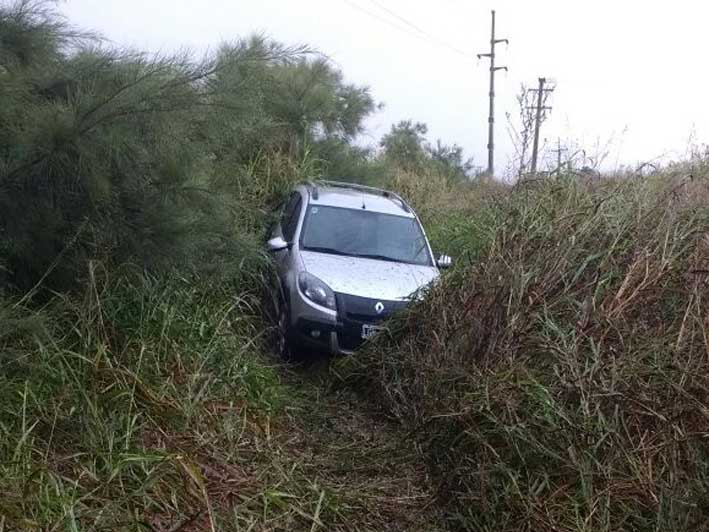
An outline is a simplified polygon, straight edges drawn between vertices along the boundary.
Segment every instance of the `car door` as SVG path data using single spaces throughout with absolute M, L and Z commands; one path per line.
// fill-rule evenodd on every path
M 294 241 L 303 204 L 302 197 L 299 192 L 294 192 L 286 203 L 281 216 L 272 236 L 281 236 L 284 240 L 293 246 L 276 252 L 274 258 L 278 275 L 284 287 L 287 291 L 289 287 L 294 286 L 295 278 L 297 274 L 297 242 Z

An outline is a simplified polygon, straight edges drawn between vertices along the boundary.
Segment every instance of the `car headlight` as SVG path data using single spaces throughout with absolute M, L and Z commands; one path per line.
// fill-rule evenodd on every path
M 308 299 L 319 305 L 335 310 L 336 306 L 335 294 L 331 288 L 321 280 L 315 276 L 307 272 L 301 272 L 298 277 L 298 284 L 301 291 Z

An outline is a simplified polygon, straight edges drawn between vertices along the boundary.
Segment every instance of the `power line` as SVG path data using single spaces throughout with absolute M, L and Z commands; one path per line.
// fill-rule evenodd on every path
M 376 0 L 369 0 L 374 4 L 386 12 L 411 28 L 415 30 L 441 46 L 447 47 L 453 51 L 467 57 L 473 58 L 473 56 L 446 42 L 429 33 L 423 29 L 407 20 L 382 4 Z
M 448 48 L 453 51 L 470 59 L 475 58 L 470 54 L 468 54 L 428 34 L 414 25 L 409 23 L 406 23 L 418 32 L 411 31 L 400 25 L 396 24 L 392 21 L 362 7 L 349 0 L 342 0 L 351 7 L 396 29 L 411 36 L 418 38 L 428 43 Z M 387 8 L 382 8 L 386 11 L 390 11 Z M 405 22 L 403 18 L 401 20 Z
M 382 17 L 360 6 L 349 0 L 342 0 L 351 7 L 390 26 L 411 36 L 422 38 L 422 36 L 393 23 L 389 20 Z
M 427 32 L 402 17 L 395 12 L 380 3 L 376 0 L 370 0 L 373 4 L 394 17 L 416 31 L 427 36 Z

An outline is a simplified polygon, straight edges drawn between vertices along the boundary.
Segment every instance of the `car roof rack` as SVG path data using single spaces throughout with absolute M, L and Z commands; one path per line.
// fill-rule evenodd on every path
M 308 182 L 313 199 L 318 200 L 318 186 L 324 186 L 336 188 L 344 188 L 364 192 L 381 196 L 399 204 L 399 205 L 405 212 L 410 213 L 411 209 L 404 199 L 396 193 L 382 189 L 370 186 L 353 183 L 325 180 L 318 180 Z
M 318 200 L 319 196 L 319 192 L 316 183 L 312 181 L 308 181 L 306 184 L 307 187 L 311 196 L 314 200 Z

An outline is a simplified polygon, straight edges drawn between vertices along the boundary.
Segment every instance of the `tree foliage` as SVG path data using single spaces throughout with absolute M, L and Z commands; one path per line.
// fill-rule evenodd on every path
M 443 144 L 441 140 L 437 140 L 435 145 L 430 144 L 426 139 L 428 128 L 426 124 L 409 120 L 403 120 L 392 126 L 391 131 L 382 138 L 380 145 L 383 149 L 383 156 L 390 163 L 406 171 L 421 171 L 427 169 L 436 171 L 447 177 L 457 180 L 464 180 L 470 177 L 473 168 L 472 159 L 464 160 L 462 148 L 455 143 L 451 146 Z
M 0 7 L 0 186 L 0 271 L 18 288 L 27 289 L 42 279 L 47 286 L 66 289 L 79 279 L 91 259 L 116 264 L 132 262 L 149 269 L 215 263 L 232 264 L 254 219 L 262 210 L 263 193 L 246 198 L 243 193 L 258 184 L 268 188 L 276 173 L 279 179 L 303 178 L 300 165 L 278 163 L 280 153 L 294 161 L 318 160 L 322 156 L 340 160 L 359 157 L 350 142 L 362 131 L 364 118 L 376 108 L 367 88 L 346 83 L 340 71 L 305 47 L 287 47 L 260 36 L 225 44 L 214 54 L 198 61 L 189 55 L 155 56 L 112 48 L 94 36 L 72 28 L 47 1 L 24 0 Z
M 391 126 L 391 131 L 382 138 L 380 145 L 383 149 L 385 155 L 389 160 L 403 168 L 410 170 L 419 168 L 425 158 L 425 136 L 428 130 L 426 124 L 418 122 L 414 123 L 410 120 L 405 120 Z
M 217 64 L 224 65 L 209 83 L 213 96 L 211 102 L 214 112 L 210 114 L 211 132 L 222 134 L 221 150 L 232 152 L 238 151 L 240 157 L 248 159 L 265 146 L 295 155 L 323 141 L 339 140 L 347 144 L 363 131 L 363 120 L 377 108 L 367 88 L 345 83 L 343 74 L 322 57 L 305 48 L 290 49 L 285 55 L 283 47 L 259 36 L 234 45 L 223 45 L 217 55 Z M 234 55 L 244 56 L 244 61 L 233 62 Z

